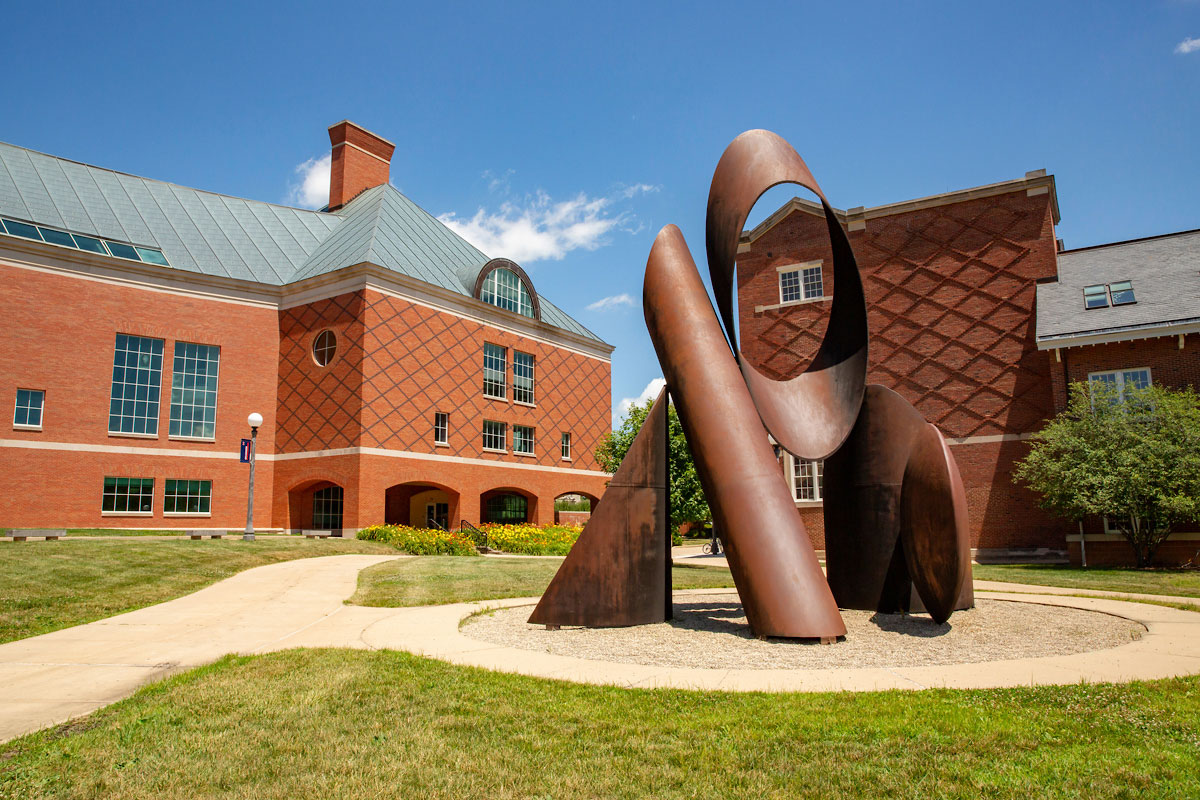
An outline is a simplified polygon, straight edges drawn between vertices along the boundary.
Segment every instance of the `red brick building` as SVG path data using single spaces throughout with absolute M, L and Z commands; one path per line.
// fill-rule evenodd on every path
M 1012 464 L 1026 452 L 1025 439 L 1064 406 L 1066 380 L 1103 379 L 1095 373 L 1151 364 L 1155 381 L 1171 385 L 1200 384 L 1200 235 L 1178 234 L 1153 240 L 1170 242 L 1171 266 L 1147 267 L 1145 246 L 1132 243 L 1061 252 L 1054 230 L 1059 218 L 1054 178 L 1038 170 L 1016 180 L 901 203 L 837 212 L 857 257 L 867 302 L 870 340 L 868 381 L 888 386 L 905 397 L 946 436 L 961 470 L 968 498 L 973 546 L 983 550 L 1067 550 L 1069 537 L 1079 538 L 1072 526 L 1037 509 L 1035 496 L 1011 482 Z M 739 328 L 742 351 L 759 369 L 778 378 L 793 377 L 805 368 L 822 339 L 834 287 L 825 217 L 817 204 L 796 197 L 743 236 L 738 263 Z M 1084 286 L 1130 280 L 1139 291 L 1137 321 L 1106 320 L 1103 335 L 1088 330 L 1101 325 L 1096 310 L 1085 309 Z M 801 462 L 784 455 L 799 510 L 818 549 L 824 545 L 819 462 Z M 1158 302 L 1165 287 L 1157 275 L 1160 268 L 1173 272 L 1190 303 L 1190 316 Z M 1123 540 L 1098 530 L 1124 559 Z M 1135 305 L 1108 308 L 1115 316 Z M 1094 254 L 1102 250 L 1109 255 L 1102 265 Z M 1190 534 L 1177 535 L 1186 549 Z
M 259 413 L 254 521 L 257 527 L 353 529 L 381 521 L 456 526 L 461 520 L 553 520 L 555 498 L 568 492 L 598 498 L 608 477 L 594 461 L 593 449 L 610 427 L 610 347 L 538 293 L 523 270 L 509 260 L 488 258 L 388 184 L 392 144 L 346 121 L 329 128 L 334 153 L 329 207 L 317 212 L 251 201 L 139 178 L 0 143 L 0 299 L 6 323 L 0 333 L 0 396 L 14 398 L 13 425 L 0 440 L 1 527 L 242 528 L 246 520 L 248 467 L 237 460 L 249 413 Z

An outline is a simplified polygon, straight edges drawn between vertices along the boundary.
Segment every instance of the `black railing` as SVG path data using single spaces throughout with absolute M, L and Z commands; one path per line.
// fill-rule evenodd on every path
M 467 535 L 475 546 L 487 548 L 488 544 L 487 533 L 468 521 L 462 520 L 460 523 L 460 533 Z
M 427 520 L 428 525 L 433 528 L 445 532 L 449 532 L 447 527 L 442 524 L 435 518 L 431 518 Z

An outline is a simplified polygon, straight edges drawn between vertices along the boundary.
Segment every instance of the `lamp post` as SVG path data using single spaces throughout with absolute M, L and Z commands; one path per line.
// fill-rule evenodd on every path
M 251 438 L 249 480 L 248 500 L 246 526 L 243 537 L 243 541 L 255 541 L 253 522 L 254 484 L 257 429 L 263 422 L 263 416 L 257 413 L 250 413 L 247 421 L 251 428 Z

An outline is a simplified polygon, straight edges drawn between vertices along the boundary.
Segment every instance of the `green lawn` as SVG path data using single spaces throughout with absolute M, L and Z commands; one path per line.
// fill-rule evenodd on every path
M 604 688 L 492 673 L 390 651 L 300 650 L 257 657 L 232 657 L 141 690 L 131 698 L 74 723 L 0 745 L 0 795 L 6 798 L 119 797 L 129 800 L 209 797 L 328 798 L 711 798 L 1196 798 L 1200 792 L 1200 679 L 1000 690 L 775 695 Z
M 1170 595 L 1200 598 L 1200 570 L 1156 570 L 1081 568 L 1056 565 L 974 565 L 973 572 L 975 580 L 988 580 L 1069 588 L 1129 592 L 1162 595 Z
M 0 587 L 4 602 L 0 604 L 0 642 L 14 640 L 100 619 L 184 595 L 248 568 L 298 558 L 345 553 L 396 554 L 394 547 L 350 539 L 320 540 L 274 537 L 244 543 L 240 538 L 217 540 L 150 540 L 130 537 L 110 540 L 97 539 L 35 543 L 0 542 Z
M 544 591 L 562 563 L 561 559 L 464 558 L 451 556 L 431 556 L 378 564 L 360 572 L 357 592 L 348 602 L 358 605 L 392 607 L 428 605 L 539 595 Z M 672 572 L 674 589 L 721 587 L 733 587 L 730 571 L 722 567 L 694 565 L 674 565 Z

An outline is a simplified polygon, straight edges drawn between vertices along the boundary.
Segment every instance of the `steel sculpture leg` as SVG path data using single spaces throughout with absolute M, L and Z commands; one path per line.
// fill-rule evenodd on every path
M 643 295 L 646 323 L 692 452 L 696 468 L 717 525 L 726 537 L 728 561 L 751 628 L 756 635 L 831 640 L 845 634 L 845 628 L 771 449 L 766 432 L 724 337 L 694 262 L 678 228 L 670 224 L 658 234 L 647 263 Z
M 827 570 L 830 587 L 840 607 L 893 612 L 927 609 L 938 623 L 948 618 L 954 609 L 973 605 L 965 495 L 956 465 L 936 428 L 928 423 L 903 397 L 881 385 L 868 385 L 858 420 L 845 444 L 825 461 L 823 488 Z
M 528 621 L 536 624 L 599 627 L 618 627 L 662 622 L 671 619 L 671 538 L 668 522 L 668 394 L 665 388 L 656 400 L 643 425 L 580 536 L 553 579 Z

